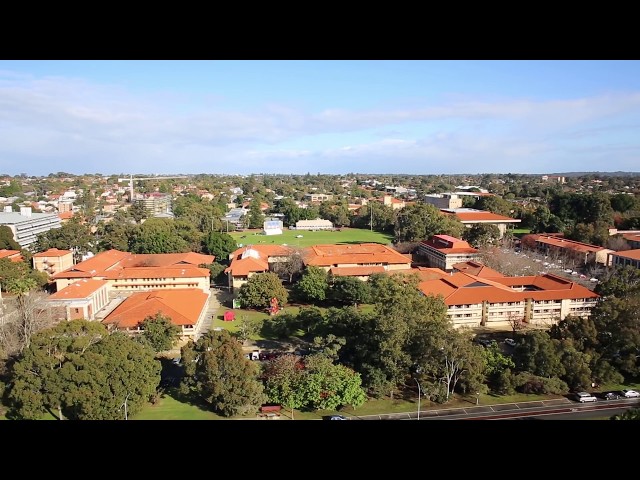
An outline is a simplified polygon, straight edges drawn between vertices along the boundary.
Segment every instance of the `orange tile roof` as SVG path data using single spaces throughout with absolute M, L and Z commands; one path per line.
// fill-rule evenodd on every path
M 625 240 L 632 241 L 640 241 L 640 233 L 624 233 L 626 234 L 622 234 L 622 236 Z
M 290 255 L 293 251 L 291 248 L 280 245 L 269 245 L 255 244 L 253 245 L 246 245 L 237 249 L 231 254 L 233 259 L 240 258 L 243 253 L 249 248 L 258 252 L 261 258 L 263 257 L 266 258 L 274 256 L 286 256 Z
M 392 275 L 398 274 L 409 275 L 417 275 L 421 281 L 425 281 L 442 278 L 448 276 L 448 273 L 438 268 L 426 267 L 417 267 L 406 270 L 394 270 L 387 272 Z
M 243 259 L 234 259 L 231 265 L 224 270 L 225 274 L 230 272 L 234 276 L 246 276 L 250 273 L 265 272 L 269 270 L 268 260 L 260 258 L 259 259 L 249 256 Z
M 435 235 L 430 239 L 419 243 L 437 250 L 445 254 L 466 253 L 476 253 L 479 251 L 472 247 L 468 242 L 446 235 Z
M 329 244 L 312 246 L 305 249 L 305 265 L 328 266 L 351 264 L 357 265 L 374 263 L 391 264 L 411 264 L 411 259 L 391 248 L 385 245 L 373 243 L 365 243 L 361 244 Z
M 193 252 L 185 253 L 153 254 L 130 254 L 119 263 L 119 266 L 123 268 L 140 267 L 167 267 L 182 264 L 197 265 L 213 263 L 215 257 L 212 255 L 206 255 Z
M 51 276 L 55 279 L 66 278 L 75 278 L 81 276 L 101 276 L 111 278 L 118 278 L 114 272 L 138 268 L 159 269 L 154 275 L 147 278 L 159 278 L 164 276 L 160 272 L 165 268 L 184 268 L 193 267 L 197 265 L 213 263 L 215 257 L 211 255 L 205 255 L 192 252 L 171 254 L 134 254 L 113 249 L 98 254 L 63 271 Z M 135 273 L 128 274 L 123 273 L 124 278 L 135 278 Z M 174 276 L 167 273 L 165 276 Z
M 337 276 L 368 276 L 374 273 L 381 273 L 385 272 L 384 266 L 361 266 L 359 267 L 332 267 L 329 271 L 332 275 Z
M 600 246 L 588 244 L 554 236 L 537 235 L 536 242 L 580 252 L 597 252 L 608 249 Z
M 24 259 L 23 258 L 20 251 L 16 250 L 0 249 L 0 258 L 6 258 L 14 262 L 22 261 Z
M 210 273 L 209 269 L 196 267 L 189 265 L 177 265 L 168 267 L 137 267 L 125 268 L 117 270 L 112 270 L 104 272 L 104 278 L 111 280 L 125 279 L 166 278 L 186 278 L 209 277 Z
M 69 211 L 70 212 L 66 212 L 58 213 L 58 217 L 62 220 L 67 220 L 72 218 L 73 216 L 73 212 Z
M 419 283 L 419 289 L 426 295 L 442 295 L 447 305 L 479 304 L 485 301 L 490 303 L 517 302 L 531 299 L 535 301 L 544 300 L 558 300 L 576 298 L 598 298 L 599 296 L 587 288 L 556 276 L 548 274 L 540 276 L 520 277 L 503 277 L 488 279 L 464 273 L 459 272 L 439 280 L 433 280 Z M 518 291 L 510 288 L 512 286 L 524 286 L 536 288 L 535 290 Z
M 486 278 L 503 277 L 503 274 L 482 264 L 478 262 L 471 261 L 467 261 L 454 264 L 453 269 L 457 270 L 463 273 L 466 273 L 481 277 L 482 278 Z
M 33 257 L 58 257 L 66 255 L 73 252 L 70 250 L 60 250 L 56 248 L 49 248 L 49 249 L 43 252 L 41 252 L 33 254 Z
M 636 260 L 640 260 L 640 249 L 635 249 L 631 250 L 619 251 L 612 254 L 613 255 L 620 257 L 625 258 Z
M 86 298 L 93 293 L 108 284 L 106 281 L 94 279 L 83 279 L 73 283 L 53 294 L 49 296 L 50 300 L 81 299 Z
M 181 289 L 179 290 L 157 290 L 132 294 L 119 305 L 103 320 L 103 324 L 113 324 L 120 328 L 128 328 L 136 326 L 149 316 L 155 316 L 158 312 L 170 318 L 174 325 L 196 325 L 202 310 L 207 307 L 208 295 L 199 289 Z
M 468 212 L 451 212 L 443 211 L 444 214 L 456 216 L 462 223 L 473 222 L 500 222 L 515 223 L 519 223 L 522 221 L 520 219 L 516 219 L 509 217 L 500 215 L 490 212 L 486 211 Z

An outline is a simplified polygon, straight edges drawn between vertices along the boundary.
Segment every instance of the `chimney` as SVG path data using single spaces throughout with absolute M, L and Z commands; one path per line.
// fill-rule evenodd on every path
M 8 206 L 4 206 L 4 212 L 6 213 L 10 213 L 14 210 L 12 210 L 12 206 L 10 205 L 6 205 Z
M 25 207 L 20 207 L 20 215 L 27 217 L 31 217 L 32 215 L 32 209 L 33 208 L 24 206 Z

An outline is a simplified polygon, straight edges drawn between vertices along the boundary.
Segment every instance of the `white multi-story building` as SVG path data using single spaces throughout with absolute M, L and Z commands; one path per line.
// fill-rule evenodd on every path
M 19 212 L 13 212 L 11 206 L 6 206 L 4 212 L 0 212 L 0 225 L 5 225 L 9 227 L 13 233 L 14 239 L 22 248 L 29 248 L 37 239 L 38 234 L 47 232 L 52 229 L 61 227 L 61 220 L 57 214 L 32 213 L 32 207 L 21 207 Z

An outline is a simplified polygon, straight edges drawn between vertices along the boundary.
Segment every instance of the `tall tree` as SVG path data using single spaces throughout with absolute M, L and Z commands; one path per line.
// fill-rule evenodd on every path
M 236 240 L 234 240 L 229 234 L 210 231 L 205 238 L 205 251 L 214 256 L 216 261 L 222 263 L 229 263 L 229 255 L 238 248 Z
M 416 203 L 405 207 L 397 214 L 394 231 L 394 242 L 404 242 L 421 241 L 427 239 L 436 234 L 448 234 L 459 238 L 463 233 L 465 228 L 463 224 L 455 218 L 442 214 L 438 208 L 429 204 Z
M 34 335 L 31 344 L 22 353 L 10 369 L 7 398 L 10 402 L 10 418 L 39 419 L 46 411 L 59 419 L 125 419 L 127 415 L 133 415 L 150 399 L 160 381 L 160 363 L 154 359 L 154 352 L 119 331 L 109 335 L 103 324 L 82 320 L 72 320 Z
M 241 345 L 227 330 L 206 332 L 197 342 L 191 341 L 182 348 L 182 360 L 185 366 L 185 372 L 180 388 L 182 393 L 195 395 L 209 404 L 214 411 L 224 416 L 241 415 L 258 409 L 267 400 L 262 383 L 258 379 L 258 365 L 245 358 Z
M 287 303 L 288 299 L 288 293 L 276 273 L 270 272 L 258 273 L 250 277 L 248 281 L 239 288 L 238 298 L 243 305 L 250 308 L 269 308 L 272 298 L 276 298 L 281 306 Z
M 142 343 L 149 345 L 155 352 L 159 352 L 171 350 L 176 344 L 181 330 L 179 326 L 172 323 L 171 318 L 159 312 L 154 315 L 149 315 L 142 321 L 141 326 L 143 330 L 141 338 Z
M 295 290 L 298 296 L 304 301 L 321 301 L 325 300 L 328 287 L 328 279 L 327 272 L 322 268 L 311 265 L 312 266 L 307 266 L 299 281 L 296 283 Z

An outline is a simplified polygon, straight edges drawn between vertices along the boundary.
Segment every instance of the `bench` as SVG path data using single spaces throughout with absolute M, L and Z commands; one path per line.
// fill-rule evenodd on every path
M 281 406 L 279 405 L 264 405 L 260 407 L 260 412 L 263 413 L 276 412 L 280 412 L 281 410 Z

